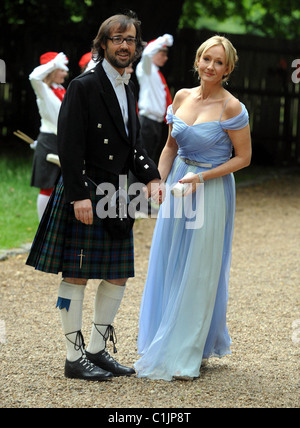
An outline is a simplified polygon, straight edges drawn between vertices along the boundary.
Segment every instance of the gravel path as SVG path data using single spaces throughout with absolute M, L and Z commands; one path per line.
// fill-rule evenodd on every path
M 233 343 L 231 356 L 210 360 L 207 367 L 202 369 L 200 378 L 191 382 L 177 381 L 169 382 L 132 378 L 116 378 L 109 382 L 100 383 L 65 379 L 63 373 L 65 350 L 58 312 L 55 308 L 60 277 L 37 272 L 25 265 L 26 254 L 18 254 L 0 262 L 0 407 L 12 408 L 41 407 L 155 408 L 250 407 L 287 407 L 292 408 L 299 407 L 300 305 L 299 293 L 300 273 L 300 175 L 295 175 L 274 178 L 259 185 L 238 189 L 228 314 L 228 324 Z M 128 281 L 124 299 L 115 322 L 118 339 L 118 359 L 124 364 L 132 365 L 137 357 L 136 348 L 139 308 L 146 272 L 151 240 L 155 219 L 141 219 L 135 225 L 136 277 Z M 86 290 L 84 305 L 83 333 L 88 341 L 90 332 L 97 281 L 90 281 Z

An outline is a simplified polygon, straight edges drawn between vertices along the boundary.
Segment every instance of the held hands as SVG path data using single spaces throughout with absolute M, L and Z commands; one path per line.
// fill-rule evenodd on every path
M 152 198 L 155 203 L 161 205 L 165 198 L 166 190 L 165 183 L 161 181 L 157 180 L 152 180 L 154 181 L 149 182 L 146 188 L 144 188 L 146 198 Z M 200 184 L 204 182 L 201 172 L 200 174 L 187 173 L 179 182 L 180 185 L 185 185 L 186 189 L 181 194 L 181 196 L 186 196 L 192 193 L 196 192 Z
M 148 198 L 152 197 L 153 200 L 156 204 L 161 205 L 164 199 L 165 195 L 165 188 L 164 183 L 163 183 L 159 180 L 155 179 L 155 180 L 150 181 L 147 185 L 145 189 L 145 194 L 146 198 Z

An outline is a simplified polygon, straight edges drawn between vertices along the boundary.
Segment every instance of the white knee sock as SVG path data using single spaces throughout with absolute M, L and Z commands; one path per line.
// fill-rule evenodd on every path
M 97 353 L 104 349 L 106 345 L 105 335 L 107 332 L 107 327 L 112 324 L 121 303 L 125 289 L 125 285 L 123 286 L 115 285 L 104 280 L 102 280 L 99 285 L 95 299 L 94 322 L 92 329 L 90 340 L 87 351 L 93 354 Z
M 45 209 L 46 207 L 50 197 L 46 195 L 40 194 L 39 193 L 37 200 L 37 208 L 39 220 L 41 220 L 42 217 Z
M 58 291 L 58 301 L 57 305 L 60 309 L 60 315 L 64 333 L 66 336 L 67 354 L 67 358 L 70 362 L 78 360 L 82 355 L 82 337 L 78 336 L 78 331 L 81 331 L 82 323 L 82 310 L 85 287 L 84 285 L 73 284 L 62 281 Z

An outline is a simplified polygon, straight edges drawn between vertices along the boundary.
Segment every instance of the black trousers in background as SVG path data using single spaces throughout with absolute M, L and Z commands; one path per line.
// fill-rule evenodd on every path
M 139 116 L 141 127 L 141 137 L 143 145 L 147 152 L 150 158 L 158 165 L 159 158 L 162 151 L 165 145 L 167 138 L 168 132 L 168 128 L 164 122 L 158 122 L 148 118 L 145 116 Z M 130 171 L 128 181 L 128 186 L 137 181 L 134 175 Z
M 163 127 L 166 124 L 163 122 L 158 122 L 148 118 L 144 116 L 140 116 L 141 132 L 141 136 L 143 145 L 151 159 L 158 165 L 159 158 L 162 150 L 165 143 L 162 139 L 162 135 Z

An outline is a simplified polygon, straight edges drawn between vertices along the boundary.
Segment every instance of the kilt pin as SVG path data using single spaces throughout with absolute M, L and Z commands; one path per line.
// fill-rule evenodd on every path
M 136 100 L 134 94 L 134 85 L 131 81 L 125 87 L 128 109 L 128 133 L 126 130 L 120 106 L 113 86 L 102 61 L 95 68 L 77 77 L 70 83 L 63 101 L 58 120 L 58 149 L 62 173 L 57 182 L 39 226 L 26 263 L 40 271 L 57 274 L 62 273 L 62 282 L 59 289 L 57 306 L 60 310 L 67 346 L 67 357 L 65 365 L 65 377 L 92 380 L 108 380 L 114 376 L 130 375 L 134 373 L 133 369 L 123 366 L 110 356 L 106 349 L 107 339 L 112 340 L 115 352 L 116 335 L 111 324 L 123 296 L 125 286 L 113 285 L 109 280 L 134 277 L 134 259 L 133 234 L 124 239 L 112 238 L 104 228 L 103 221 L 96 213 L 96 207 L 100 197 L 96 192 L 95 184 L 110 183 L 118 189 L 119 175 L 127 175 L 130 169 L 142 184 L 161 178 L 156 166 L 143 147 L 140 138 L 140 127 L 136 109 Z M 95 311 L 90 343 L 86 351 L 81 329 L 81 318 L 84 286 L 65 282 L 63 278 L 90 279 L 101 279 L 95 299 Z M 87 225 L 75 219 L 73 202 L 90 198 L 93 208 L 93 225 Z M 113 307 L 109 314 L 108 307 Z

